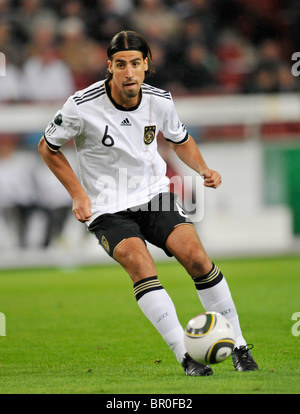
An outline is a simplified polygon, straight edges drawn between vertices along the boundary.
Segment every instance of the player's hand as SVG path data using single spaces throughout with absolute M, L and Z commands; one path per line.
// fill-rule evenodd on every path
M 221 175 L 216 171 L 208 169 L 207 169 L 203 171 L 202 170 L 201 175 L 204 179 L 204 186 L 209 187 L 216 188 L 220 186 L 222 182 Z
M 85 194 L 86 195 L 76 198 L 73 199 L 73 206 L 72 210 L 74 215 L 77 220 L 83 223 L 90 220 L 91 216 L 92 216 L 91 205 L 91 201 L 89 197 Z

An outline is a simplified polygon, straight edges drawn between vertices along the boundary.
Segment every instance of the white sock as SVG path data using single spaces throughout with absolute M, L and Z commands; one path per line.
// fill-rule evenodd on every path
M 246 345 L 246 342 L 242 334 L 242 333 L 236 308 L 234 303 L 226 280 L 217 266 L 213 265 L 211 272 L 208 275 L 194 279 L 198 295 L 203 306 L 206 311 L 214 311 L 223 314 L 232 324 L 235 330 L 236 336 L 236 342 L 235 346 L 238 347 L 242 345 Z
M 158 331 L 174 353 L 179 363 L 181 363 L 186 352 L 183 340 L 184 336 L 184 331 L 178 319 L 175 307 L 170 297 L 158 280 L 156 276 L 154 276 L 140 281 L 134 284 L 134 292 L 139 306 L 145 315 Z

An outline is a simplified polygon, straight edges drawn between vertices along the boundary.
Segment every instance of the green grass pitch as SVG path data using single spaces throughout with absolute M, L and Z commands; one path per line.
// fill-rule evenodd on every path
M 0 336 L 0 394 L 7 394 L 230 394 L 283 394 L 300 392 L 300 368 L 299 361 L 300 339 L 300 328 L 292 330 L 292 315 L 300 310 L 300 257 L 286 257 L 230 260 L 215 260 L 227 279 L 238 310 L 242 329 L 247 341 L 254 344 L 253 354 L 260 367 L 258 372 L 235 372 L 230 359 L 213 366 L 214 376 L 204 378 L 186 377 L 171 351 L 142 313 L 135 301 L 130 279 L 121 267 L 113 265 L 71 268 L 49 268 L 6 270 L 0 271 L 0 310 L 6 317 L 6 336 Z M 183 268 L 173 260 L 157 264 L 159 279 L 175 302 L 180 321 L 184 326 L 190 318 L 203 311 L 192 282 Z

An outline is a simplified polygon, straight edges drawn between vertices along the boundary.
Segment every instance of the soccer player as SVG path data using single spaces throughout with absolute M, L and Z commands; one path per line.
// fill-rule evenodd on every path
M 258 369 L 242 334 L 236 309 L 228 285 L 221 271 L 209 258 L 203 247 L 192 222 L 178 203 L 174 194 L 169 192 L 169 180 L 166 176 L 166 165 L 157 150 L 157 135 L 159 130 L 180 159 L 202 176 L 206 187 L 217 188 L 221 183 L 221 175 L 207 166 L 195 142 L 178 118 L 171 94 L 144 83 L 145 76 L 153 71 L 151 63 L 151 51 L 147 42 L 140 34 L 132 31 L 122 31 L 114 36 L 107 49 L 108 67 L 106 78 L 72 95 L 47 127 L 39 145 L 39 150 L 45 162 L 68 191 L 73 201 L 73 212 L 77 220 L 87 223 L 88 228 L 97 238 L 107 253 L 122 265 L 132 279 L 134 292 L 138 305 L 172 350 L 187 376 L 207 376 L 213 373 L 211 367 L 197 363 L 187 353 L 183 341 L 184 333 L 171 298 L 159 281 L 155 264 L 147 248 L 146 240 L 163 249 L 168 256 L 175 256 L 193 279 L 200 300 L 206 311 L 214 311 L 225 314 L 235 328 L 237 340 L 232 356 L 236 370 L 247 371 Z M 59 148 L 71 139 L 75 142 L 80 174 L 80 182 Z

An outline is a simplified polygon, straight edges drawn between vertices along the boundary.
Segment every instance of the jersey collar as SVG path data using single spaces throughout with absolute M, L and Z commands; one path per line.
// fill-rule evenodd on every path
M 127 112 L 136 110 L 139 106 L 142 100 L 142 89 L 140 89 L 140 98 L 138 104 L 128 109 L 118 104 L 112 97 L 108 79 L 106 79 L 104 83 L 105 87 L 106 93 L 108 97 L 112 103 L 118 110 L 125 111 Z

